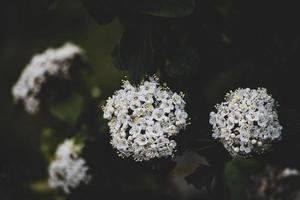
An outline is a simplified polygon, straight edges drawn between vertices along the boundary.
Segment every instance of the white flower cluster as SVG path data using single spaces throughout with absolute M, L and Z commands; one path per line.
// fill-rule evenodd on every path
M 75 57 L 83 55 L 82 49 L 75 45 L 71 43 L 66 43 L 65 45 L 57 49 L 47 49 L 44 53 L 36 55 L 31 59 L 30 63 L 26 66 L 18 80 L 14 86 L 13 85 L 12 93 L 16 101 L 20 100 L 23 101 L 25 108 L 27 112 L 33 114 L 39 111 L 40 100 L 39 95 L 42 88 L 44 84 L 48 81 L 49 77 L 62 77 L 66 79 L 69 78 L 69 71 L 72 66 L 72 62 Z
M 270 148 L 272 141 L 280 139 L 281 135 L 282 126 L 279 124 L 277 112 L 276 108 L 277 104 L 273 98 L 268 94 L 265 88 L 252 89 L 246 88 L 248 89 L 237 89 L 235 92 L 231 91 L 227 94 L 223 103 L 216 105 L 217 112 L 211 112 L 209 121 L 213 128 L 213 138 L 220 140 L 232 156 L 244 157 L 253 154 L 262 153 Z
M 104 118 L 109 120 L 110 133 L 112 137 L 111 143 L 113 147 L 117 149 L 120 156 L 123 157 L 128 157 L 132 156 L 135 161 L 147 161 L 154 158 L 173 156 L 177 144 L 172 138 L 178 134 L 180 130 L 185 128 L 188 123 L 187 121 L 188 115 L 185 111 L 185 102 L 183 99 L 183 94 L 173 93 L 170 89 L 165 86 L 160 86 L 156 77 L 149 77 L 149 81 L 143 81 L 140 85 L 135 87 L 128 82 L 130 81 L 124 81 L 123 84 L 122 89 L 116 91 L 114 95 L 108 99 L 106 104 L 103 108 L 104 114 Z
M 48 182 L 50 187 L 55 188 L 61 188 L 65 193 L 69 193 L 71 188 L 75 188 L 82 182 L 87 184 L 90 181 L 91 177 L 87 172 L 89 168 L 86 165 L 85 160 L 80 157 L 81 150 L 82 146 L 75 144 L 73 139 L 66 139 L 63 143 L 59 145 L 56 151 L 55 158 L 51 163 L 49 167 L 49 177 Z

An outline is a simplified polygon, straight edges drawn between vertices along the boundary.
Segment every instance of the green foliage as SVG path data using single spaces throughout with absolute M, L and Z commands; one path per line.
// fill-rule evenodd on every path
M 63 101 L 53 104 L 50 106 L 49 111 L 53 116 L 59 120 L 69 123 L 71 125 L 75 125 L 80 115 L 84 105 L 84 101 L 83 97 L 77 94 L 74 94 Z
M 52 160 L 54 156 L 55 151 L 57 146 L 61 141 L 63 137 L 63 135 L 59 136 L 56 134 L 54 129 L 49 128 L 45 128 L 40 132 L 42 132 L 41 137 L 40 150 L 46 161 L 48 162 Z
M 259 162 L 255 160 L 249 159 L 245 160 L 232 160 L 226 163 L 224 171 L 225 180 L 228 187 L 230 191 L 231 196 L 231 200 L 242 200 L 246 199 L 246 189 L 248 188 L 249 182 L 249 176 L 254 173 L 258 172 L 261 168 L 262 167 Z
M 92 17 L 101 25 L 105 25 L 111 22 L 115 17 L 132 13 L 139 14 L 143 14 L 153 16 L 165 17 L 170 18 L 187 16 L 192 14 L 194 10 L 195 4 L 195 0 L 80 0 L 83 4 Z
M 121 2 L 118 0 L 81 0 L 81 1 L 91 16 L 101 25 L 105 25 L 113 21 L 113 20 L 117 15 L 119 11 L 120 7 L 119 3 Z
M 97 87 L 93 87 L 90 92 L 91 93 L 91 97 L 94 98 L 99 98 L 101 95 L 101 89 Z
M 143 77 L 153 71 L 154 66 L 153 65 L 153 50 L 151 26 L 147 24 L 140 23 L 133 27 L 128 28 L 123 35 L 120 44 L 120 59 L 124 69 L 128 69 L 129 75 L 132 81 L 136 83 L 140 82 Z
M 128 70 L 129 78 L 136 83 L 140 82 L 145 76 L 156 72 L 158 66 L 157 62 L 162 55 L 156 50 L 161 49 L 161 43 L 160 45 L 161 38 L 157 38 L 157 25 L 157 17 L 172 18 L 182 17 L 191 15 L 193 13 L 195 6 L 195 0 L 124 0 L 120 1 L 118 0 L 108 1 L 102 0 L 98 1 L 94 0 L 81 0 L 83 4 L 91 15 L 99 24 L 104 25 L 110 23 L 115 17 L 119 17 L 119 19 L 124 28 L 124 32 L 119 44 L 113 49 L 112 54 L 113 62 L 116 67 L 120 69 L 124 69 Z M 178 65 L 184 65 L 181 70 L 181 66 L 180 66 L 175 69 L 176 73 L 184 72 L 183 74 L 188 73 L 189 68 L 194 68 L 194 66 L 190 66 L 190 60 L 185 67 L 184 61 L 194 55 L 187 55 L 184 51 L 183 55 L 179 55 L 181 60 Z M 188 54 L 195 54 L 196 53 L 188 51 Z M 171 67 L 175 67 L 173 61 Z M 161 63 L 165 62 L 164 57 Z M 175 60 L 171 58 L 175 63 L 177 58 Z
M 174 50 L 171 55 L 167 58 L 167 63 L 164 69 L 164 70 L 170 77 L 177 78 L 182 78 L 191 77 L 194 73 L 195 75 L 197 71 L 200 67 L 200 63 L 199 52 L 195 48 L 188 46 L 184 46 Z
M 202 189 L 203 186 L 206 187 L 207 191 L 209 191 L 209 192 L 213 189 L 212 182 L 214 178 L 215 174 L 215 173 L 214 169 L 210 166 L 205 165 L 201 164 L 194 172 L 194 173 L 190 175 L 185 178 L 188 183 L 192 184 L 199 189 Z
M 190 15 L 193 13 L 195 5 L 195 0 L 128 0 L 128 2 L 132 3 L 132 8 L 138 12 L 149 15 L 157 16 L 162 17 L 181 17 L 185 16 Z

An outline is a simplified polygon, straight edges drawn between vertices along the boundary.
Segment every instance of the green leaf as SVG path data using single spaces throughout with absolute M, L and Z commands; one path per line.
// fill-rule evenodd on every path
M 171 17 L 169 18 L 177 17 L 181 17 L 190 15 L 193 13 L 195 5 L 195 0 L 130 0 L 128 1 L 132 3 L 133 10 L 134 9 L 139 12 L 144 14 L 162 17 Z
M 58 144 L 62 138 L 55 136 L 56 130 L 49 128 L 45 128 L 42 130 L 42 134 L 40 146 L 40 150 L 43 155 L 47 161 L 48 161 L 52 160 Z
M 214 176 L 215 176 L 215 172 L 213 168 L 207 165 L 205 165 L 201 164 L 194 172 L 194 173 L 186 177 L 185 178 L 188 183 L 193 184 L 196 188 L 201 189 L 202 189 L 203 186 L 206 186 L 208 190 L 211 190 L 211 187 Z
M 61 4 L 63 0 L 43 0 L 47 2 L 48 11 L 49 10 L 51 10 L 57 8 L 59 4 L 60 5 Z
M 71 125 L 75 125 L 79 117 L 82 110 L 84 104 L 83 97 L 78 95 L 72 95 L 72 96 L 68 98 L 61 102 L 55 104 L 51 106 L 49 110 L 52 115 L 56 118 L 62 121 L 68 122 Z
M 152 35 L 151 24 L 146 22 L 140 22 L 136 24 L 131 27 L 127 28 L 122 37 L 120 43 L 120 60 L 123 68 L 128 69 L 129 73 L 129 78 L 135 83 L 139 83 L 143 79 L 145 75 L 154 72 L 155 68 L 154 68 L 152 39 Z
M 167 63 L 164 70 L 168 75 L 169 77 L 185 79 L 185 78 L 189 78 L 198 73 L 197 72 L 197 71 L 201 65 L 201 61 L 200 59 L 198 50 L 192 47 L 183 45 L 176 49 L 173 49 L 171 55 L 167 58 Z
M 101 25 L 106 25 L 113 21 L 115 17 L 119 14 L 120 6 L 120 1 L 118 0 L 81 0 L 82 4 L 83 4 L 90 15 Z
M 142 14 L 163 17 L 173 18 L 178 17 L 182 17 L 190 15 L 193 13 L 195 6 L 195 0 L 80 0 L 85 7 L 91 16 L 101 25 L 106 25 L 112 21 L 116 17 L 121 15 L 125 16 L 131 14 Z
M 250 175 L 255 173 L 261 169 L 261 165 L 257 161 L 250 159 L 246 160 L 233 160 L 226 163 L 224 173 L 226 183 L 231 193 L 231 199 L 234 200 L 242 200 L 246 199 L 246 190 L 249 184 L 249 181 Z
M 111 54 L 112 58 L 113 65 L 118 69 L 121 70 L 127 70 L 123 64 L 122 63 L 120 55 L 120 46 L 118 43 L 114 48 Z

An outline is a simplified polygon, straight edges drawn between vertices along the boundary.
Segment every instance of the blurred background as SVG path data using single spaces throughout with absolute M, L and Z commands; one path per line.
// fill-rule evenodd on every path
M 31 182 L 47 178 L 47 167 L 48 163 L 41 153 L 41 135 L 43 129 L 47 125 L 40 116 L 30 115 L 24 111 L 22 106 L 16 107 L 11 93 L 12 87 L 17 80 L 24 67 L 29 63 L 32 56 L 36 54 L 41 53 L 50 47 L 58 47 L 67 42 L 72 42 L 87 50 L 86 55 L 91 65 L 93 66 L 94 74 L 90 81 L 92 85 L 99 87 L 104 87 L 108 90 L 115 88 L 119 86 L 121 77 L 125 75 L 113 67 L 111 60 L 111 52 L 114 46 L 118 41 L 122 32 L 119 22 L 115 21 L 107 27 L 100 26 L 89 16 L 85 9 L 79 1 L 66 1 L 60 5 L 59 9 L 49 10 L 47 2 L 38 0 L 20 1 L 16 0 L 10 1 L 1 1 L 0 12 L 0 20 L 1 24 L 0 33 L 0 59 L 1 63 L 0 88 L 1 93 L 0 108 L 1 112 L 0 117 L 0 125 L 1 129 L 0 140 L 0 199 L 48 199 L 45 196 L 41 197 L 26 193 L 29 191 L 28 187 Z

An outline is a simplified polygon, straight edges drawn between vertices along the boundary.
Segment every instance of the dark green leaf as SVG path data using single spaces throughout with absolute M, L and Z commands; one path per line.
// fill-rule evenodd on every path
M 192 14 L 194 10 L 195 4 L 195 0 L 80 0 L 86 8 L 90 14 L 99 24 L 103 25 L 107 24 L 112 21 L 115 17 L 125 13 L 125 14 L 132 13 L 139 14 L 143 14 L 162 17 L 170 17 L 170 18 L 187 16 Z
M 53 105 L 49 108 L 50 113 L 55 117 L 60 120 L 67 122 L 72 125 L 74 125 L 79 117 L 82 110 L 84 104 L 83 97 L 78 95 L 74 95 L 70 97 L 62 102 L 57 103 Z
M 85 7 L 91 16 L 101 25 L 106 25 L 110 23 L 119 13 L 120 7 L 121 6 L 119 1 L 117 0 L 81 0 L 82 3 Z
M 181 17 L 185 16 L 190 15 L 193 13 L 195 5 L 195 0 L 130 0 L 128 1 L 133 3 L 132 4 L 133 9 L 136 9 L 136 11 L 144 14 L 163 17 Z
M 210 189 L 215 173 L 212 167 L 209 167 L 211 166 L 201 164 L 194 172 L 194 173 L 186 177 L 185 176 L 186 181 L 190 184 L 192 184 L 199 189 L 200 189 L 204 186 L 208 187 L 207 189 L 211 190 Z
M 234 200 L 241 200 L 246 199 L 246 190 L 249 184 L 249 179 L 250 175 L 258 171 L 261 167 L 261 166 L 257 161 L 249 159 L 250 160 L 233 160 L 228 162 L 225 166 L 224 174 L 226 183 L 231 193 L 231 199 Z
M 140 22 L 131 27 L 127 28 L 122 37 L 120 43 L 120 56 L 121 64 L 124 68 L 129 70 L 129 75 L 131 80 L 136 83 L 140 82 L 144 77 L 146 75 L 150 73 L 154 72 L 153 60 L 153 56 L 152 35 L 151 24 L 146 22 Z
M 124 70 L 126 69 L 124 65 L 122 64 L 120 54 L 120 46 L 119 44 L 115 46 L 111 54 L 112 58 L 112 61 L 114 65 L 117 69 Z
M 49 10 L 55 9 L 58 5 L 62 3 L 63 0 L 47 0 L 47 6 Z
M 180 48 L 176 49 L 174 49 L 170 56 L 169 56 L 167 64 L 165 67 L 165 71 L 166 71 L 169 77 L 171 77 L 182 78 L 182 79 L 191 77 L 196 74 L 198 69 L 201 64 L 200 63 L 199 52 L 194 48 L 186 46 L 181 46 Z

